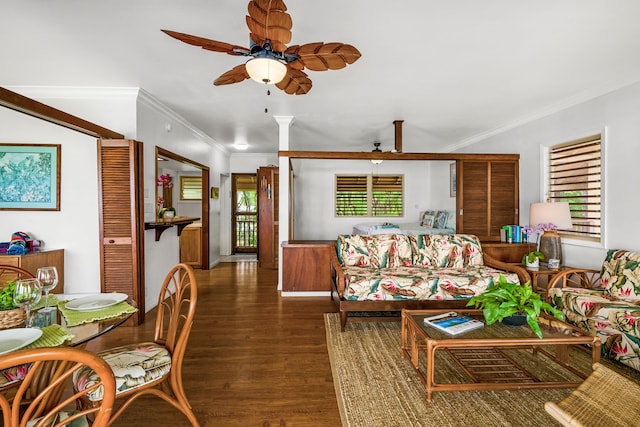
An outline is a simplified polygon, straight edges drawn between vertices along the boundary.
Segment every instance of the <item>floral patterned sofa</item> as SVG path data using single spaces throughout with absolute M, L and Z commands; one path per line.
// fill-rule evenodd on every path
M 476 236 L 461 234 L 383 234 L 374 235 L 353 234 L 338 236 L 331 264 L 333 283 L 332 297 L 339 307 L 343 331 L 350 312 L 359 312 L 399 311 L 404 308 L 418 309 L 439 308 L 448 309 L 465 307 L 468 299 L 482 292 L 502 274 L 512 283 L 524 283 L 530 279 L 526 270 L 516 265 L 504 263 L 483 255 L 480 242 Z
M 592 334 L 599 336 L 602 342 L 602 350 L 604 355 L 636 369 L 640 371 L 640 253 L 623 250 L 609 250 L 600 270 L 572 270 L 556 275 L 549 285 L 548 294 L 551 304 L 562 310 L 567 321 Z

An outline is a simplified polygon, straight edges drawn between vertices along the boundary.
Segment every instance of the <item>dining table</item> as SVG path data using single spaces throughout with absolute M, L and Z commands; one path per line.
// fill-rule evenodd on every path
M 75 295 L 71 294 L 49 294 L 48 303 L 41 301 L 33 309 L 33 316 L 38 316 L 38 311 L 44 309 L 45 305 L 55 308 L 55 323 L 39 328 L 16 328 L 0 330 L 0 356 L 22 349 L 44 347 L 68 346 L 82 348 L 90 341 L 105 334 L 126 322 L 138 310 L 134 302 L 127 295 L 110 293 L 106 294 Z M 0 392 L 14 384 L 20 380 L 19 366 L 0 372 Z M 99 300 L 100 304 L 92 303 Z M 8 337 L 3 342 L 3 336 Z

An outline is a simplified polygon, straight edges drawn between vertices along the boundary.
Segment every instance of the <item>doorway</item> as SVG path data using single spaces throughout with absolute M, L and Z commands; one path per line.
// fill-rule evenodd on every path
M 170 167 L 158 164 L 161 163 L 171 163 L 170 170 L 188 170 L 192 175 L 192 171 L 198 171 L 201 178 L 200 181 L 200 215 L 199 215 L 201 223 L 199 241 L 196 243 L 200 250 L 195 252 L 199 252 L 199 267 L 204 270 L 209 268 L 209 213 L 210 209 L 209 202 L 209 167 L 167 150 L 160 147 L 156 146 L 156 183 L 160 175 L 159 170 Z M 164 191 L 160 195 L 165 196 Z
M 232 254 L 241 253 L 257 253 L 257 181 L 256 174 L 233 173 L 232 176 L 232 239 Z

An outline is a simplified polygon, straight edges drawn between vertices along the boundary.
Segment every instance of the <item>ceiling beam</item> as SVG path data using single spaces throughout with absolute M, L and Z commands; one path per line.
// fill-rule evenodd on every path
M 396 120 L 393 122 L 395 129 L 395 148 L 396 152 L 401 153 L 402 151 L 402 145 L 403 141 L 402 130 L 403 120 Z
M 278 157 L 283 157 L 303 159 L 322 159 L 355 160 L 447 160 L 451 161 L 462 160 L 481 160 L 508 161 L 519 160 L 520 154 L 483 154 L 461 153 L 404 153 L 382 152 L 341 152 L 319 151 L 296 151 L 282 150 L 278 152 Z
M 124 135 L 97 125 L 34 100 L 19 94 L 0 87 L 0 105 L 5 107 L 70 129 L 98 138 L 111 139 L 124 139 Z

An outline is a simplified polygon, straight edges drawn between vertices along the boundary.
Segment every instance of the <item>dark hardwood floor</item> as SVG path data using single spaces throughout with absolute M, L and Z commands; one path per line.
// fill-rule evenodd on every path
M 277 289 L 277 270 L 258 269 L 256 262 L 222 263 L 208 271 L 196 270 L 198 281 L 198 303 L 196 316 L 183 366 L 183 377 L 186 393 L 202 426 L 303 426 L 316 427 L 341 425 L 326 346 L 323 313 L 336 310 L 328 297 L 281 298 Z M 185 417 L 171 406 L 154 397 L 144 397 L 130 407 L 117 421 L 116 426 L 178 426 L 189 425 Z M 136 341 L 152 339 L 155 319 L 155 311 L 148 313 L 144 324 L 138 327 L 121 327 L 90 343 L 88 349 L 94 351 Z

